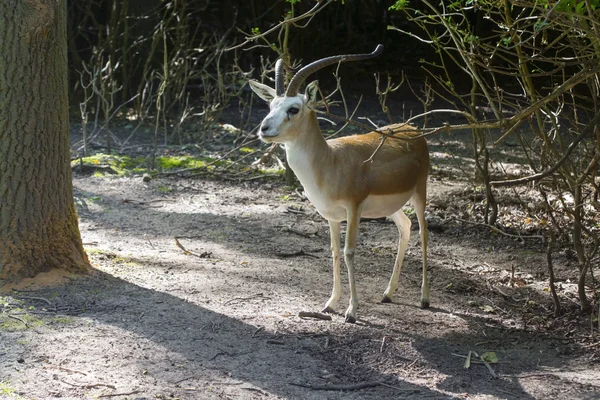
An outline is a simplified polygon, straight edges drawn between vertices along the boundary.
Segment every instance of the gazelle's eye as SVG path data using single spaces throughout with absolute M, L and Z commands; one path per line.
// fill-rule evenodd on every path
M 290 107 L 287 111 L 287 113 L 294 115 L 298 114 L 299 110 L 297 107 Z

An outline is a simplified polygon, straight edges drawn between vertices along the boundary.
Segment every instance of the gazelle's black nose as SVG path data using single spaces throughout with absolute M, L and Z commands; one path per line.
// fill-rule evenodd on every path
M 268 130 L 269 130 L 269 126 L 266 124 L 262 124 L 260 128 L 261 131 L 264 132 Z

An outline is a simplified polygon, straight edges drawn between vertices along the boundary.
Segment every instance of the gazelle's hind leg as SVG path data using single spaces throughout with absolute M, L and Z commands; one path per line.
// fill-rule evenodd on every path
M 417 187 L 417 191 L 413 197 L 412 202 L 419 224 L 419 230 L 421 242 L 423 275 L 422 279 L 421 308 L 428 308 L 430 304 L 430 291 L 428 278 L 427 257 L 428 234 L 427 223 L 425 217 L 426 195 L 426 185 L 424 182 L 421 186 Z
M 401 208 L 389 217 L 395 222 L 399 232 L 399 241 L 396 260 L 391 278 L 381 301 L 383 303 L 391 303 L 394 294 L 398 287 L 399 278 L 402 267 L 404 257 L 407 250 L 410 235 L 411 221 L 403 212 Z

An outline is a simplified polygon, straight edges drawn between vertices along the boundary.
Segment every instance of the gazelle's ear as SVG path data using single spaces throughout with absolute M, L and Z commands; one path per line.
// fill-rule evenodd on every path
M 249 80 L 249 84 L 251 88 L 259 97 L 267 102 L 269 102 L 276 97 L 276 90 L 266 85 L 254 80 Z
M 306 89 L 305 94 L 307 101 L 307 105 L 312 108 L 317 102 L 317 96 L 319 92 L 318 83 L 317 79 L 308 85 L 307 85 Z

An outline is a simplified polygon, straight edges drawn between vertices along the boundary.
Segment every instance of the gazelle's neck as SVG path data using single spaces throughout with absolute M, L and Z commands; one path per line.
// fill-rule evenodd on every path
M 299 129 L 293 140 L 285 143 L 286 155 L 290 166 L 299 178 L 303 185 L 305 185 L 305 174 L 310 172 L 312 174 L 316 169 L 315 167 L 327 162 L 329 157 L 330 149 L 326 141 L 323 137 L 315 113 L 311 111 L 310 115 L 306 119 L 304 124 Z

